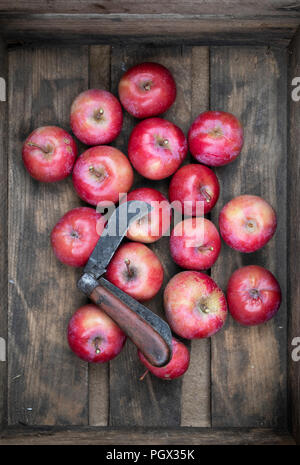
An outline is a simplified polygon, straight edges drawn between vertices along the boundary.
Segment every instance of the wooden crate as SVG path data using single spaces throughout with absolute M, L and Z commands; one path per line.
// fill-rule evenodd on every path
M 0 362 L 0 444 L 80 443 L 106 444 L 300 444 L 300 363 L 292 360 L 292 341 L 300 335 L 299 235 L 300 197 L 300 104 L 291 99 L 291 79 L 300 75 L 300 33 L 295 33 L 300 22 L 299 4 L 284 0 L 243 2 L 223 1 L 127 1 L 11 2 L 1 0 L 0 5 L 0 75 L 7 83 L 7 102 L 0 101 L 0 124 L 1 220 L 0 225 L 1 293 L 0 335 L 7 343 L 7 362 Z M 55 259 L 49 245 L 49 234 L 54 224 L 67 210 L 82 204 L 75 193 L 70 179 L 51 185 L 36 182 L 25 172 L 21 159 L 22 142 L 35 127 L 55 123 L 69 130 L 69 111 L 71 102 L 78 93 L 90 87 L 111 89 L 115 94 L 120 76 L 130 65 L 146 60 L 160 62 L 172 70 L 178 86 L 178 98 L 165 116 L 186 131 L 197 114 L 209 108 L 231 111 L 242 119 L 245 129 L 245 144 L 241 155 L 233 164 L 216 169 L 221 185 L 221 196 L 210 217 L 216 224 L 220 208 L 232 197 L 245 193 L 262 195 L 278 212 L 278 228 L 275 236 L 265 248 L 250 255 L 237 253 L 223 244 L 221 256 L 210 273 L 224 290 L 231 271 L 242 265 L 259 264 L 267 267 L 278 277 L 283 293 L 282 307 L 274 319 L 261 327 L 243 328 L 228 317 L 225 328 L 212 338 L 191 342 L 191 367 L 183 378 L 166 383 L 149 375 L 143 383 L 138 380 L 143 371 L 130 340 L 120 356 L 108 365 L 94 366 L 86 364 L 71 353 L 66 343 L 66 326 L 71 313 L 86 300 L 75 287 L 80 271 L 63 266 Z M 163 261 L 167 280 L 179 270 L 168 258 L 168 237 L 152 245 Z M 128 136 L 135 122 L 126 112 L 121 136 L 112 144 L 126 152 Z M 149 306 L 163 315 L 161 294 Z M 167 194 L 168 181 L 149 183 Z

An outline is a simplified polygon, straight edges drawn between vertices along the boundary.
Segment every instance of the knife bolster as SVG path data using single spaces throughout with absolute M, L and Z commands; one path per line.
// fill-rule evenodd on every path
M 80 278 L 77 283 L 77 287 L 85 294 L 88 296 L 90 296 L 94 289 L 99 286 L 99 282 L 97 281 L 95 277 L 88 273 L 84 273 Z

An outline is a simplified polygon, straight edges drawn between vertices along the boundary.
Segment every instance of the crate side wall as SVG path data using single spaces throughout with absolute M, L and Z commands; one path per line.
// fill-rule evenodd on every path
M 41 14 L 37 13 L 23 14 L 8 14 L 2 11 L 0 15 L 0 28 L 5 38 L 11 42 L 20 41 L 31 41 L 38 42 L 42 40 L 59 42 L 66 41 L 70 43 L 119 43 L 126 45 L 130 43 L 136 43 L 137 37 L 139 42 L 154 43 L 191 43 L 200 45 L 215 44 L 255 44 L 259 45 L 266 44 L 287 46 L 300 23 L 300 18 L 296 16 L 288 17 L 264 16 L 263 19 L 258 16 L 236 18 L 224 15 L 211 15 L 149 14 L 99 14 L 87 13 L 73 14 L 57 13 Z
M 299 29 L 290 47 L 289 80 L 289 142 L 288 175 L 289 184 L 288 197 L 288 282 L 289 315 L 288 338 L 288 383 L 289 405 L 289 425 L 294 436 L 298 444 L 300 444 L 300 314 L 299 310 L 300 296 L 299 264 L 300 248 L 299 218 L 300 216 L 300 136 L 299 132 L 300 122 L 300 92 L 299 88 L 300 80 L 300 31 Z
M 239 18 L 287 18 L 300 17 L 298 5 L 288 0 L 253 0 L 250 2 L 242 2 L 239 0 L 226 0 L 226 12 L 224 9 L 224 0 L 211 0 L 207 1 L 199 0 L 154 0 L 148 3 L 141 2 L 140 0 L 128 0 L 124 3 L 119 0 L 102 0 L 98 3 L 93 0 L 84 0 L 84 12 L 98 14 L 101 12 L 106 15 L 111 14 L 159 14 L 196 15 L 220 17 L 229 16 L 236 19 Z M 12 2 L 9 0 L 1 0 L 1 12 L 5 12 L 15 14 L 20 13 L 24 14 L 33 13 L 46 13 L 57 14 L 61 13 L 78 14 L 82 13 L 83 0 L 69 0 L 67 3 L 60 0 L 51 0 L 51 2 L 46 2 L 43 0 L 16 0 Z
M 0 405 L 0 430 L 6 423 L 7 411 L 6 404 L 7 390 L 6 386 L 7 382 L 6 344 L 7 340 L 7 248 L 6 244 L 7 240 L 7 136 L 8 107 L 6 99 L 7 89 L 7 70 L 8 66 L 7 51 L 4 42 L 0 36 L 0 171 L 1 175 L 0 188 L 0 213 L 1 217 L 0 226 L 0 264 L 1 268 L 0 277 L 0 293 L 1 297 L 0 318 Z
M 4 433 L 0 434 L 0 445 L 109 445 L 111 446 L 124 445 L 190 445 L 292 445 L 296 444 L 290 433 L 284 430 L 280 430 L 268 428 L 189 428 L 185 427 L 181 428 L 125 428 L 83 428 L 49 429 L 38 428 L 14 429 L 7 429 Z

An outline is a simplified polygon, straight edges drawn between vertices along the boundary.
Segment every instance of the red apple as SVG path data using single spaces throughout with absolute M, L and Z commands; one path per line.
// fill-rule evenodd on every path
M 170 122 L 161 118 L 149 118 L 136 125 L 130 136 L 128 147 L 128 156 L 135 169 L 143 176 L 149 179 L 156 180 L 163 179 L 173 174 L 178 168 L 187 155 L 187 142 L 182 130 Z
M 171 221 L 171 207 L 166 197 L 157 190 L 150 188 L 138 188 L 128 193 L 126 201 L 138 200 L 146 202 L 151 205 L 153 209 L 148 216 L 144 216 L 139 220 L 132 223 L 127 232 L 127 237 L 134 241 L 149 243 L 155 242 L 159 239 L 169 230 Z
M 132 115 L 137 118 L 145 118 L 158 115 L 166 111 L 173 103 L 176 97 L 176 84 L 171 74 L 168 69 L 161 65 L 156 63 L 141 63 L 129 69 L 121 78 L 118 89 L 119 93 L 119 97 L 124 108 Z
M 73 184 L 80 198 L 90 204 L 95 205 L 101 202 L 103 206 L 108 205 L 112 202 L 118 202 L 120 194 L 127 193 L 131 187 L 133 182 L 133 170 L 127 158 L 122 152 L 115 148 L 110 146 L 97 146 L 89 149 L 80 155 L 75 164 L 73 172 Z
M 92 208 L 86 207 L 80 207 L 69 211 L 62 217 L 54 227 L 51 233 L 51 244 L 56 257 L 64 264 L 76 267 L 84 266 L 88 260 L 102 232 L 105 225 L 105 221 L 103 217 Z
M 189 351 L 184 344 L 173 337 L 172 340 L 172 344 L 173 348 L 172 357 L 170 361 L 166 366 L 162 367 L 156 367 L 150 364 L 148 361 L 140 351 L 138 351 L 138 355 L 141 362 L 146 366 L 147 370 L 141 378 L 142 380 L 146 374 L 150 372 L 157 377 L 161 378 L 165 380 L 171 380 L 177 378 L 181 376 L 187 371 L 189 364 L 190 360 L 190 356 Z
M 208 219 L 197 217 L 199 218 L 188 218 L 177 224 L 172 231 L 170 239 L 170 250 L 173 260 L 181 267 L 186 269 L 201 270 L 209 269 L 215 262 L 219 255 L 221 247 L 221 241 L 218 231 L 212 222 Z
M 264 268 L 256 265 L 251 265 L 237 269 L 232 275 L 229 280 L 227 290 L 227 300 L 229 310 L 233 318 L 243 325 L 250 326 L 263 323 L 271 319 L 277 312 L 280 306 L 281 300 L 281 292 L 280 287 L 276 279 L 271 272 Z
M 276 219 L 276 215 L 273 209 L 265 200 L 260 197 L 252 195 L 243 195 L 234 198 L 225 205 L 221 211 L 219 217 L 219 225 L 221 236 L 228 245 L 234 249 L 239 251 L 248 253 L 253 252 L 261 248 L 271 239 L 275 232 L 277 224 Z
M 160 289 L 163 281 L 164 272 L 160 261 L 153 251 L 143 244 L 135 242 L 131 242 L 121 245 L 114 255 L 108 266 L 106 275 L 108 280 L 125 292 L 134 298 L 141 301 L 150 299 L 156 295 Z
M 167 319 L 170 326 L 173 331 L 180 336 L 187 339 L 194 339 L 210 337 L 218 331 L 223 325 L 226 319 L 227 313 L 227 306 L 224 294 L 211 277 L 203 273 L 194 271 L 185 271 L 177 274 L 170 280 L 165 289 L 164 296 L 164 306 Z
M 90 89 L 79 94 L 73 102 L 71 107 L 70 124 L 73 132 L 78 139 L 88 145 L 98 145 L 107 144 L 113 141 L 119 134 L 121 130 L 123 121 L 123 117 L 121 105 L 115 96 L 108 91 L 97 89 Z
M 196 160 L 207 165 L 214 166 L 218 166 L 225 165 L 233 161 L 240 154 L 243 144 L 243 130 L 240 121 L 233 115 L 227 112 L 213 111 L 207 111 L 200 114 L 191 125 L 188 135 L 189 149 Z
M 195 164 L 189 164 L 181 167 L 173 176 L 169 188 L 169 198 L 171 203 L 174 202 L 174 206 L 176 209 L 176 202 L 181 206 L 181 211 L 185 214 L 191 216 L 197 216 L 197 207 L 199 202 L 204 214 L 208 213 L 215 205 L 218 199 L 220 190 L 218 179 L 214 172 L 209 168 L 203 165 Z
M 85 361 L 89 362 L 100 363 L 106 362 L 116 357 L 121 351 L 126 340 L 126 335 L 115 323 L 112 319 L 108 316 L 97 306 L 93 304 L 89 304 L 81 307 L 77 310 L 69 321 L 68 330 L 68 342 L 71 349 L 76 355 Z
M 61 128 L 53 126 L 45 126 L 36 129 L 29 135 L 23 145 L 22 156 L 24 164 L 30 175 L 38 181 L 49 182 L 59 181 L 65 178 L 71 173 L 77 154 L 77 147 L 75 141 L 66 131 Z

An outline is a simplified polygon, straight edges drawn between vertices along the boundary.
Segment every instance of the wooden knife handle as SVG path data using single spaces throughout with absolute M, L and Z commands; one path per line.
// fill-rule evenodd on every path
M 161 335 L 157 332 L 142 318 L 103 286 L 100 285 L 95 287 L 89 297 L 96 304 L 109 316 L 114 320 L 117 324 L 127 335 L 153 366 L 163 366 L 167 364 L 170 359 L 170 349 L 168 345 Z

